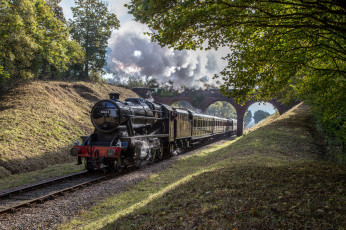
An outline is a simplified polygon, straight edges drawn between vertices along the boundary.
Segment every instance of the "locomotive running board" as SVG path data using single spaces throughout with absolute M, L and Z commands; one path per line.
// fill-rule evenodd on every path
M 169 137 L 169 134 L 158 134 L 156 135 L 146 135 L 136 136 L 132 136 L 120 137 L 120 139 L 126 141 L 130 141 L 134 139 L 152 138 L 160 138 Z
M 135 116 L 127 115 L 129 116 L 125 116 L 123 117 L 127 117 L 131 119 L 138 119 L 153 120 L 164 120 L 165 118 L 152 117 L 140 116 Z

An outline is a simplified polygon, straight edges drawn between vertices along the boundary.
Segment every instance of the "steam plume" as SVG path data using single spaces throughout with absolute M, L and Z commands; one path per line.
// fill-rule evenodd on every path
M 218 52 L 194 51 L 178 51 L 164 47 L 159 46 L 156 42 L 151 42 L 150 39 L 144 32 L 148 32 L 148 28 L 144 25 L 131 21 L 123 25 L 120 30 L 113 33 L 110 44 L 109 56 L 107 66 L 111 71 L 116 72 L 120 75 L 137 75 L 149 77 L 156 79 L 160 84 L 164 84 L 169 81 L 173 81 L 174 88 L 179 88 L 182 86 L 198 88 L 203 87 L 205 83 L 209 84 L 213 83 L 212 76 L 221 70 L 217 61 L 222 59 Z

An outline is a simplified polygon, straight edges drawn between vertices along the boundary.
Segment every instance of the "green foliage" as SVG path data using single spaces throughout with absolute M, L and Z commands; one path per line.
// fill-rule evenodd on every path
M 156 80 L 154 79 L 150 79 L 147 77 L 139 77 L 132 75 L 133 76 L 129 76 L 126 85 L 131 88 L 138 88 L 142 87 L 147 88 L 154 88 L 158 87 L 158 84 Z
M 326 135 L 339 142 L 339 146 L 343 146 L 346 138 L 345 86 L 346 58 L 345 43 L 346 21 L 346 9 L 341 1 L 310 1 L 302 0 L 282 1 L 240 0 L 196 1 L 192 0 L 162 1 L 148 1 L 132 0 L 128 7 L 137 20 L 148 25 L 158 31 L 150 33 L 151 37 L 162 45 L 168 45 L 177 49 L 203 49 L 207 42 L 207 49 L 225 47 L 229 47 L 230 53 L 224 57 L 228 62 L 228 66 L 220 73 L 224 83 L 221 87 L 223 94 L 233 96 L 241 102 L 252 98 L 256 100 L 267 100 L 273 98 L 282 97 L 287 101 L 291 99 L 304 101 L 311 105 L 315 113 L 318 124 Z
M 225 118 L 230 118 L 235 119 L 238 117 L 234 108 L 230 103 L 223 101 L 217 101 L 210 105 L 206 111 L 206 113 L 212 115 Z
M 111 78 L 107 78 L 105 81 L 109 84 L 113 84 L 119 86 L 130 89 L 135 88 L 149 88 L 152 93 L 156 88 L 160 87 L 158 83 L 155 79 L 145 76 L 127 74 L 120 71 L 111 71 L 107 70 L 113 75 Z
M 262 110 L 258 110 L 254 113 L 254 117 L 253 117 L 255 121 L 256 124 L 260 122 L 262 120 L 270 116 L 270 114 L 269 113 Z
M 52 8 L 46 4 L 45 0 L 0 0 L 0 64 L 1 68 L 0 73 L 0 80 L 3 85 L 0 90 L 4 90 L 8 84 L 21 80 L 34 79 L 48 79 L 61 77 L 64 71 L 70 66 L 80 61 L 84 56 L 83 51 L 80 46 L 76 43 L 70 40 L 68 30 L 64 22 L 56 17 Z M 60 1 L 54 0 L 57 5 Z
M 188 102 L 183 100 L 179 101 L 177 101 L 172 104 L 171 106 L 175 108 L 182 108 L 189 109 L 193 111 L 194 109 L 192 105 Z
M 251 110 L 248 110 L 245 115 L 244 118 L 244 126 L 246 127 L 250 122 L 252 118 L 252 114 Z
M 63 8 L 60 6 L 59 5 L 61 2 L 61 0 L 45 0 L 47 5 L 50 7 L 51 11 L 53 11 L 56 18 L 65 23 L 66 23 L 66 20 L 63 13 Z
M 82 66 L 76 67 L 77 71 L 80 71 L 80 75 L 86 80 L 90 80 L 92 78 L 97 78 L 103 71 L 103 66 L 105 66 L 106 49 L 108 45 L 108 40 L 111 35 L 112 29 L 117 29 L 120 25 L 115 13 L 108 13 L 107 4 L 98 0 L 75 0 L 76 7 L 72 7 L 73 19 L 68 22 L 71 28 L 71 34 L 74 39 L 80 43 L 85 50 L 85 60 Z
M 159 96 L 162 97 L 173 97 L 174 95 L 174 90 L 166 88 L 158 88 L 155 92 L 154 94 Z
M 177 91 L 173 88 L 173 82 L 169 81 L 168 84 L 165 85 L 160 87 L 161 88 L 155 88 L 155 92 L 154 90 L 153 95 L 159 96 L 162 97 L 173 97 L 174 95 Z
M 4 70 L 3 66 L 0 65 L 0 93 L 3 89 L 4 91 L 4 86 L 8 84 L 8 80 L 10 79 L 8 73 L 7 74 L 5 70 Z

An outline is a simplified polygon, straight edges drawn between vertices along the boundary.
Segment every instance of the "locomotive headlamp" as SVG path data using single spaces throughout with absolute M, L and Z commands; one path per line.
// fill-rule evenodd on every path
M 77 156 L 79 152 L 79 149 L 77 148 L 72 148 L 70 151 L 70 155 L 75 156 Z
M 106 152 L 107 156 L 110 157 L 114 157 L 115 155 L 115 150 L 113 149 L 108 149 Z

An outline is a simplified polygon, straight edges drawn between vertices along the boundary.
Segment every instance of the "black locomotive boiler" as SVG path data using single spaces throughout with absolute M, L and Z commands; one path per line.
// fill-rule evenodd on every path
M 220 135 L 228 135 L 235 134 L 237 125 L 236 120 L 217 117 L 203 114 L 199 114 L 187 109 L 174 108 L 164 104 L 156 103 L 140 98 L 128 98 L 123 102 L 119 101 L 119 93 L 110 93 L 110 98 L 97 102 L 93 107 L 91 111 L 91 121 L 96 130 L 89 136 L 83 136 L 81 145 L 76 141 L 75 146 L 71 149 L 70 154 L 74 156 L 78 156 L 78 164 L 82 164 L 82 159 L 85 159 L 85 163 L 86 169 L 90 171 L 101 168 L 104 165 L 114 170 L 120 171 L 127 166 L 140 166 L 143 162 L 159 160 L 165 155 L 174 155 L 178 149 L 185 149 Z

